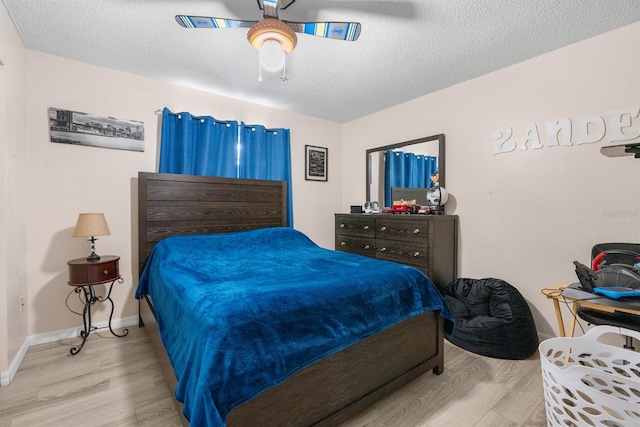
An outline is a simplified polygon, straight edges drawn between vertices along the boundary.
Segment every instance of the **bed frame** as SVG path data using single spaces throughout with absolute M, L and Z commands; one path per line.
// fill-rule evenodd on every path
M 335 426 L 400 388 L 429 370 L 439 374 L 443 372 L 444 365 L 443 356 L 444 342 L 443 321 L 438 312 L 426 312 L 361 341 L 298 372 L 281 384 L 266 391 L 230 412 L 225 420 L 228 427 L 255 425 Z M 206 177 L 140 172 L 138 180 L 139 254 L 140 274 L 155 243 L 166 237 L 187 234 L 230 232 L 286 225 L 286 182 Z M 153 304 L 149 296 L 145 295 L 140 301 L 140 326 L 145 326 L 153 344 L 169 386 L 174 391 L 177 382 L 159 335 Z M 185 425 L 189 424 L 182 414 L 182 404 L 175 402 Z

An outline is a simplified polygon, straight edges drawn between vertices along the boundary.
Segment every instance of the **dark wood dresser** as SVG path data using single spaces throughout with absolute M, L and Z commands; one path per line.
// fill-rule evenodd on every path
M 335 248 L 338 250 L 396 262 L 412 266 L 422 270 L 439 288 L 443 288 L 457 277 L 457 237 L 458 217 L 454 215 L 409 215 L 387 214 L 335 214 Z

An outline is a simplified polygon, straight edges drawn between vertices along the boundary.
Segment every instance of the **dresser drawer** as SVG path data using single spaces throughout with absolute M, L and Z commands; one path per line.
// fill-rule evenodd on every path
M 405 242 L 427 243 L 429 238 L 429 222 L 421 220 L 407 220 L 387 218 L 379 218 L 376 223 L 376 233 L 375 235 L 377 239 L 384 239 L 397 240 Z
M 359 237 L 364 237 L 373 239 L 375 235 L 376 219 L 370 216 L 348 215 L 336 217 L 336 237 L 339 235 L 343 235 Z
M 375 244 L 375 240 L 373 239 L 342 235 L 336 235 L 336 250 L 363 255 L 371 257 L 376 257 Z
M 428 251 L 426 245 L 420 245 L 408 244 L 402 241 L 382 239 L 376 239 L 376 258 L 400 263 L 413 266 L 424 268 L 428 267 Z

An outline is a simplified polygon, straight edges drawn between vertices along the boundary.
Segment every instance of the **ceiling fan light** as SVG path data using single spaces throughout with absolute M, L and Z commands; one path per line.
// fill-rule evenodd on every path
M 251 27 L 247 33 L 247 37 L 252 46 L 258 50 L 260 50 L 266 41 L 274 41 L 280 44 L 282 50 L 288 53 L 292 52 L 297 43 L 297 37 L 292 28 L 280 20 L 273 18 L 267 18 L 258 22 Z
M 278 42 L 271 40 L 267 40 L 261 47 L 259 56 L 261 65 L 266 71 L 274 72 L 283 68 L 285 63 L 285 55 L 281 46 Z

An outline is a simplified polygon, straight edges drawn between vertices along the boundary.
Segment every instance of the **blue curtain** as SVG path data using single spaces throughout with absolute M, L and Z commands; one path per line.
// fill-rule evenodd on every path
M 247 125 L 243 123 L 240 132 L 240 147 L 239 178 L 263 179 L 270 180 L 287 181 L 287 225 L 293 227 L 291 166 L 290 143 L 290 133 L 288 129 L 268 129 L 260 125 Z
M 197 117 L 185 112 L 174 114 L 164 107 L 162 119 L 161 141 L 159 165 L 159 172 L 181 174 L 224 177 L 237 177 L 237 161 L 238 123 L 234 121 L 225 122 L 216 120 L 212 117 Z
M 219 121 L 210 116 L 202 117 L 193 116 L 187 112 L 173 113 L 164 107 L 162 121 L 159 172 L 237 178 L 276 180 L 287 182 L 287 225 L 293 228 L 293 221 L 290 150 L 290 134 L 288 129 L 267 129 L 263 126 L 239 124 L 235 121 Z
M 384 156 L 385 182 L 384 195 L 384 206 L 391 206 L 393 202 L 391 192 L 391 187 L 422 188 L 430 188 L 434 185 L 431 180 L 431 175 L 438 171 L 437 158 L 436 156 L 417 155 L 413 153 L 406 153 L 401 151 L 387 150 Z

